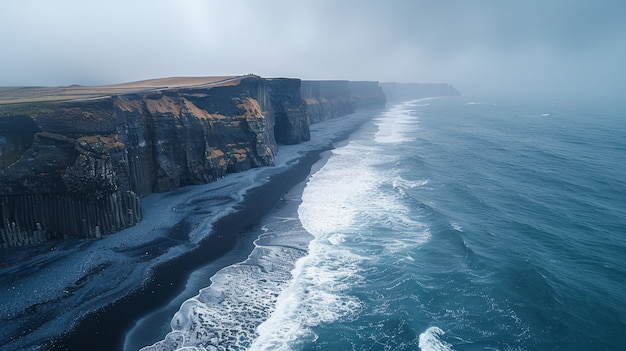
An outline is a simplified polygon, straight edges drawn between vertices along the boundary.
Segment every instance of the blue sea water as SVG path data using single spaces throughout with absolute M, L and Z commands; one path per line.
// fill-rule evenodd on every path
M 306 252 L 270 245 L 265 248 L 265 264 L 256 267 L 264 279 L 254 279 L 254 273 L 246 273 L 245 288 L 253 292 L 255 308 L 264 310 L 262 319 L 242 335 L 230 330 L 226 339 L 211 334 L 194 345 L 206 349 L 303 350 L 621 350 L 626 342 L 626 117 L 617 105 L 585 105 L 579 102 L 482 100 L 454 97 L 410 101 L 387 108 L 342 146 L 334 149 L 321 169 L 311 176 L 302 193 L 297 218 L 287 219 L 272 229 L 292 228 L 297 221 L 312 237 Z M 203 300 L 203 315 L 255 314 L 242 308 L 225 307 L 224 290 L 218 300 Z M 266 283 L 272 269 L 280 270 L 283 281 Z M 198 334 L 197 322 L 179 328 Z

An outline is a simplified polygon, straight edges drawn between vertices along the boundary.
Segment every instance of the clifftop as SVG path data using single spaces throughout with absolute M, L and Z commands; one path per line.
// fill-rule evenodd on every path
M 189 87 L 208 87 L 238 84 L 239 81 L 245 77 L 254 77 L 250 75 L 248 76 L 223 76 L 201 77 L 174 77 L 154 79 L 112 85 L 96 86 L 84 86 L 76 85 L 57 87 L 0 87 L 0 105 L 7 104 L 77 100 L 95 99 L 100 98 L 109 97 L 113 95 L 137 93 L 148 91 L 178 88 Z

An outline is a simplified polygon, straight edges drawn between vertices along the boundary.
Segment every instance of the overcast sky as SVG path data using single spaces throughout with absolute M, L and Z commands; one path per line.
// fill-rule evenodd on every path
M 228 75 L 252 73 L 267 77 L 287 76 L 308 79 L 336 79 L 451 83 L 463 92 L 488 93 L 527 91 L 550 93 L 557 90 L 589 93 L 610 89 L 624 93 L 626 77 L 626 0 L 404 0 L 281 0 L 0 0 L 0 85 L 95 85 L 133 81 L 158 77 Z

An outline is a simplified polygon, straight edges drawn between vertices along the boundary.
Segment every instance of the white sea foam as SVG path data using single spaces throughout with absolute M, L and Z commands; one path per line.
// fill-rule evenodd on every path
M 488 105 L 497 106 L 499 105 L 495 102 L 468 102 L 463 105 Z
M 392 184 L 394 188 L 403 188 L 408 189 L 408 188 L 412 189 L 418 187 L 428 184 L 428 180 L 407 180 L 400 176 L 396 176 L 393 181 Z
M 349 292 L 362 283 L 361 269 L 365 263 L 376 259 L 367 254 L 367 250 L 375 250 L 383 255 L 395 255 L 411 247 L 423 245 L 431 235 L 427 227 L 410 214 L 411 209 L 404 201 L 404 193 L 389 191 L 395 187 L 413 188 L 426 184 L 423 180 L 411 181 L 392 175 L 388 165 L 395 162 L 395 155 L 387 156 L 379 152 L 379 146 L 371 143 L 370 138 L 376 142 L 403 141 L 417 126 L 409 120 L 417 118 L 406 113 L 410 106 L 402 106 L 383 115 L 377 123 L 382 126 L 393 120 L 404 119 L 405 127 L 380 130 L 372 135 L 363 135 L 364 142 L 352 141 L 341 148 L 334 150 L 326 165 L 312 177 L 304 190 L 298 212 L 302 226 L 315 237 L 310 243 L 308 254 L 296 263 L 291 283 L 278 297 L 275 309 L 267 320 L 257 327 L 258 337 L 253 343 L 249 350 L 290 350 L 300 343 L 310 342 L 316 339 L 313 328 L 323 322 L 329 323 L 357 315 L 363 307 L 362 302 Z M 382 238 L 368 225 L 382 225 L 391 232 L 394 239 Z M 396 258 L 402 260 L 407 258 L 405 253 Z
M 374 139 L 377 143 L 385 144 L 402 143 L 414 140 L 414 134 L 418 127 L 419 117 L 416 111 L 415 107 L 425 107 L 431 105 L 428 103 L 424 103 L 424 101 L 436 99 L 438 98 L 424 98 L 403 103 L 394 106 L 390 108 L 378 118 L 375 121 L 379 131 L 375 134 Z
M 420 334 L 419 339 L 419 346 L 422 351 L 452 351 L 451 345 L 440 339 L 446 333 L 438 327 L 429 327 L 427 330 Z
M 459 224 L 455 222 L 450 222 L 450 225 L 455 231 L 462 232 L 464 231 L 462 226 Z
M 411 103 L 404 103 L 391 108 L 375 120 L 379 131 L 374 135 L 374 140 L 379 143 L 400 143 L 413 140 L 413 137 L 406 133 L 406 130 L 410 128 L 414 128 L 417 123 L 417 119 L 412 109 L 415 105 Z
M 276 246 L 269 247 L 257 247 L 245 262 L 227 267 L 221 270 L 211 278 L 212 284 L 199 292 L 196 296 L 185 301 L 170 323 L 172 330 L 162 341 L 141 350 L 182 350 L 186 349 L 203 350 L 223 350 L 244 349 L 248 347 L 256 336 L 256 328 L 272 311 L 279 291 L 283 289 L 291 278 L 290 271 L 293 266 L 289 264 L 302 256 L 302 251 L 292 248 Z
M 359 262 L 366 259 L 345 245 L 348 237 L 358 223 L 355 220 L 359 213 L 359 200 L 364 198 L 374 181 L 370 173 L 362 171 L 366 166 L 357 160 L 353 168 L 342 167 L 341 162 L 353 158 L 357 146 L 349 144 L 345 148 L 336 150 L 324 168 L 313 176 L 305 189 L 302 197 L 303 201 L 298 210 L 303 227 L 316 238 L 310 242 L 308 255 L 298 261 L 292 273 L 293 279 L 289 287 L 280 294 L 275 309 L 270 318 L 258 327 L 259 336 L 252 345 L 251 350 L 289 350 L 292 344 L 299 340 L 312 340 L 316 338 L 311 328 L 323 322 L 331 322 L 358 312 L 361 303 L 359 299 L 346 293 L 351 286 L 358 283 L 361 278 L 358 272 Z
M 292 344 L 299 340 L 314 340 L 316 336 L 310 328 L 324 322 L 328 323 L 357 312 L 360 308 L 360 302 L 357 298 L 343 293 L 360 278 L 356 272 L 358 260 L 364 259 L 344 250 L 328 250 L 328 245 L 314 240 L 310 246 L 309 255 L 297 262 L 296 267 L 293 271 L 293 279 L 289 287 L 280 294 L 275 309 L 270 318 L 260 325 L 257 329 L 259 335 L 249 350 L 289 350 Z

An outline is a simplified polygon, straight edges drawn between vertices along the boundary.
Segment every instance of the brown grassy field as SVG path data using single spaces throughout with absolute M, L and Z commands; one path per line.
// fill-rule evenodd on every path
M 174 77 L 154 79 L 111 85 L 97 86 L 81 86 L 77 85 L 58 87 L 0 87 L 0 104 L 13 104 L 18 103 L 41 102 L 76 100 L 92 99 L 101 98 L 113 95 L 133 93 L 148 90 L 202 86 L 213 86 L 238 84 L 239 80 L 246 76 L 213 76 L 209 77 Z

